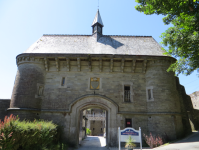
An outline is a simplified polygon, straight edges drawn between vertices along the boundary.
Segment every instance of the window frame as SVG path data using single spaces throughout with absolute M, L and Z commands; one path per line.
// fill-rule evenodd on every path
M 61 76 L 60 79 L 59 88 L 67 88 L 67 77 L 65 76 Z M 62 85 L 63 79 L 64 77 L 65 79 L 64 85 Z
M 148 102 L 153 101 L 154 101 L 153 90 L 153 86 L 148 86 L 150 87 L 146 87 L 146 98 Z M 149 99 L 149 89 L 150 91 L 151 99 Z
M 132 128 L 132 118 L 126 118 L 125 119 L 125 128 Z M 131 122 L 131 126 L 129 127 L 127 127 L 127 119 L 129 119 Z
M 125 103 L 129 103 L 133 102 L 133 94 L 134 96 L 133 87 L 133 83 L 131 82 L 122 82 L 122 91 L 121 95 L 123 96 L 123 100 L 121 100 Z M 130 88 L 130 101 L 128 102 L 125 101 L 125 92 L 124 88 L 125 86 L 129 86 Z
M 124 102 L 131 102 L 131 86 L 127 85 L 124 85 L 124 98 Z M 125 96 L 126 98 L 125 92 L 128 91 L 129 91 L 129 101 L 125 101 L 126 100 Z M 125 87 L 129 87 L 129 90 L 125 90 Z

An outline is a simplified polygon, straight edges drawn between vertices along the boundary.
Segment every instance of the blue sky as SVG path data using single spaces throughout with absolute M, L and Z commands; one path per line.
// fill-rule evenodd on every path
M 0 52 L 1 56 L 0 63 L 0 98 L 11 98 L 12 91 L 17 70 L 16 61 L 16 56 L 23 52 L 44 34 L 91 34 L 91 25 L 92 23 L 98 8 L 98 0 L 0 0 Z M 103 34 L 108 35 L 143 35 L 152 36 L 157 42 L 161 42 L 160 36 L 169 26 L 163 24 L 162 20 L 163 16 L 159 15 L 145 15 L 135 10 L 136 3 L 132 0 L 99 0 L 99 6 L 100 12 L 104 25 Z M 189 76 L 179 75 L 180 83 L 185 86 L 187 94 L 191 94 L 193 92 L 199 90 L 199 79 L 195 72 Z

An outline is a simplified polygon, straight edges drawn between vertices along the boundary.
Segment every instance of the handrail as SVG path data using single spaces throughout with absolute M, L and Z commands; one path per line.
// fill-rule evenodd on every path
M 105 114 L 95 114 L 97 115 L 93 114 L 86 114 L 87 117 L 106 117 Z

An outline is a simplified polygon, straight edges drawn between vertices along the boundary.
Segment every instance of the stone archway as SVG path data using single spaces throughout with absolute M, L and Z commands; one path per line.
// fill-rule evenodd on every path
M 78 144 L 79 142 L 79 112 L 82 110 L 93 106 L 104 109 L 108 112 L 107 131 L 107 146 L 111 146 L 112 147 L 117 145 L 117 130 L 118 126 L 117 125 L 117 121 L 118 105 L 115 103 L 110 99 L 106 97 L 98 95 L 88 95 L 75 100 L 70 106 L 71 113 L 70 116 L 70 137 L 73 137 L 74 143 Z

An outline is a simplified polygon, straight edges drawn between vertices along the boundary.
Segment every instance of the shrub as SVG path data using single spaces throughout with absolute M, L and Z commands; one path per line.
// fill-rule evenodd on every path
M 164 144 L 165 142 L 164 138 L 161 136 L 156 136 L 152 135 L 152 134 L 151 132 L 149 136 L 144 134 L 143 133 L 146 143 L 152 148 L 153 148 Z
M 7 150 L 22 150 L 39 149 L 42 147 L 46 147 L 51 144 L 52 144 L 52 142 L 57 140 L 57 125 L 56 125 L 49 121 L 35 120 L 33 122 L 27 121 L 19 121 L 19 118 L 12 115 L 9 116 L 11 117 L 5 117 L 4 121 L 0 122 L 0 149 Z
M 91 132 L 92 131 L 88 128 L 86 128 L 86 133 L 88 136 Z
M 129 136 L 126 142 L 125 147 L 125 148 L 132 149 L 137 145 L 135 144 L 133 138 L 130 136 Z

